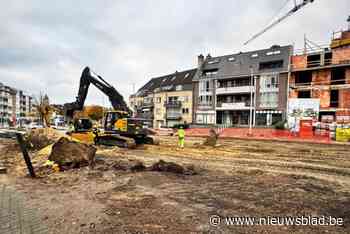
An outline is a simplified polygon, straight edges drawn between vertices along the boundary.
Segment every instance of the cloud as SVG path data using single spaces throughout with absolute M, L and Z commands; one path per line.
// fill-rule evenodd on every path
M 274 44 L 293 44 L 297 47 L 301 47 L 304 33 L 312 40 L 321 44 L 329 42 L 332 30 L 346 27 L 346 20 L 350 4 L 348 0 L 323 1 L 317 0 L 263 35 L 247 46 L 241 46 L 252 35 L 263 28 L 282 6 L 284 2 L 279 0 L 253 1 L 233 0 L 153 1 L 149 0 L 137 1 L 108 0 L 100 1 L 71 1 L 67 0 L 55 1 L 27 1 L 13 0 L 6 3 L 6 10 L 0 14 L 0 81 L 34 94 L 45 91 L 55 103 L 73 102 L 77 93 L 81 71 L 85 66 L 89 66 L 113 85 L 127 98 L 132 91 L 133 83 L 138 89 L 153 76 L 160 76 L 180 70 L 196 67 L 196 55 L 210 53 L 215 56 L 269 47 Z M 89 93 L 87 103 L 107 104 L 109 100 L 93 87 Z M 291 8 L 292 0 L 284 10 Z

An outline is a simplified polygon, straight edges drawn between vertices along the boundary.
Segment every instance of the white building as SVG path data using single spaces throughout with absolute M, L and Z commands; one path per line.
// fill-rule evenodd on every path
M 0 82 L 0 126 L 6 126 L 9 121 L 14 122 L 12 121 L 17 121 L 26 117 L 33 111 L 33 100 L 32 96 L 20 90 L 7 86 Z

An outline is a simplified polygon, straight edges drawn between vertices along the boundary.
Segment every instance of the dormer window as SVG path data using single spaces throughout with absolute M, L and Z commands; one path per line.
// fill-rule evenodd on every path
M 275 50 L 277 51 L 270 51 L 266 53 L 267 56 L 276 55 L 280 54 L 282 52 L 279 50 Z
M 211 59 L 213 60 L 209 60 L 208 63 L 209 64 L 214 64 L 219 62 L 219 59 Z
M 235 57 L 230 57 L 229 56 L 228 61 L 232 62 L 235 61 Z
M 189 77 L 189 73 L 186 73 L 184 78 L 185 78 Z
M 175 80 L 176 78 L 176 76 L 173 76 L 171 79 L 171 81 Z
M 259 54 L 255 53 L 251 55 L 251 58 L 257 58 L 259 56 L 257 55 Z

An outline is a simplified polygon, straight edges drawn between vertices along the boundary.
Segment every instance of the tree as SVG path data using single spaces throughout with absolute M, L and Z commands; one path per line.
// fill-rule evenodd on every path
M 87 106 L 85 109 L 85 111 L 88 117 L 92 119 L 93 120 L 98 121 L 103 118 L 103 107 L 99 106 Z
M 50 127 L 50 119 L 52 115 L 53 109 L 50 105 L 49 102 L 49 98 L 47 94 L 43 95 L 41 92 L 38 97 L 34 99 L 35 104 L 34 104 L 41 121 L 45 127 Z

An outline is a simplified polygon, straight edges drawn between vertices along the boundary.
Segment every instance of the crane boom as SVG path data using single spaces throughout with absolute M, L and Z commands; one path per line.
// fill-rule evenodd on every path
M 256 34 L 243 44 L 246 45 L 272 28 L 287 18 L 292 15 L 299 10 L 308 4 L 313 2 L 315 0 L 303 0 L 303 2 L 299 4 L 295 4 L 295 6 L 283 16 L 278 19 L 274 21 L 262 30 Z

